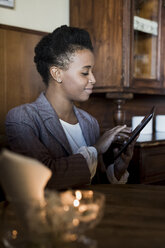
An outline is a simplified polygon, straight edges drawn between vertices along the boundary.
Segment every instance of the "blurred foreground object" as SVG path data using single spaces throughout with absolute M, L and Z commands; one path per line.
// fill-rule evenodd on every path
M 1 232 L 1 242 L 6 247 L 27 248 L 40 247 L 44 248 L 73 247 L 89 247 L 93 248 L 97 247 L 96 241 L 90 239 L 84 235 L 89 229 L 95 227 L 101 219 L 104 211 L 105 197 L 102 193 L 94 192 L 90 190 L 79 190 L 73 191 L 69 190 L 65 192 L 59 193 L 54 191 L 46 190 L 45 193 L 45 205 L 39 205 L 32 201 L 29 204 L 24 214 L 26 215 L 26 223 L 21 221 L 21 220 L 15 211 L 11 204 L 0 209 L 0 217 L 2 225 Z
M 6 194 L 7 200 L 11 201 L 27 202 L 27 203 L 31 200 L 35 200 L 40 202 L 44 202 L 44 188 L 52 174 L 50 169 L 49 169 L 41 163 L 36 160 L 11 152 L 7 150 L 3 150 L 0 155 L 0 182 L 4 191 Z

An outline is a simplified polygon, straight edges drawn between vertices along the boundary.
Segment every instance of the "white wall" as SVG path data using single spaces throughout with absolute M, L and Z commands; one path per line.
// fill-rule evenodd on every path
M 13 9 L 6 8 L 2 7 L 0 7 L 0 23 L 3 24 L 19 27 L 26 28 L 34 30 L 49 32 L 53 31 L 55 28 L 64 24 L 70 25 L 69 24 L 69 0 L 15 0 L 15 8 Z

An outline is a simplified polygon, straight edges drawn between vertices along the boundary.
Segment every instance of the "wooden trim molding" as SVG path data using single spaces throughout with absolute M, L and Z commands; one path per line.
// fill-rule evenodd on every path
M 43 36 L 48 34 L 48 32 L 44 32 L 30 29 L 24 28 L 13 26 L 2 24 L 0 24 L 0 29 L 11 30 L 22 32 L 28 33 L 32 34 L 41 35 Z

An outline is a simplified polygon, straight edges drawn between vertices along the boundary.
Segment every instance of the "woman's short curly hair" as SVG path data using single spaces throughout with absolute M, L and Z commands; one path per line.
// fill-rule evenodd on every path
M 56 29 L 51 33 L 43 37 L 36 46 L 35 48 L 35 52 L 34 61 L 36 64 L 37 69 L 41 76 L 45 84 L 48 85 L 50 77 L 49 68 L 53 65 L 54 65 L 62 69 L 67 69 L 69 64 L 71 61 L 71 57 L 76 51 L 84 49 L 87 49 L 93 52 L 93 48 L 91 40 L 89 34 L 86 30 L 75 27 L 69 27 L 66 25 L 64 25 Z

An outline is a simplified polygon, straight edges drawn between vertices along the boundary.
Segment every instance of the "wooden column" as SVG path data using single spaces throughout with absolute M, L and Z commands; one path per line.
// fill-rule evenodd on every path
M 131 93 L 123 93 L 114 92 L 110 93 L 107 93 L 106 96 L 107 98 L 112 99 L 113 99 L 114 104 L 113 115 L 113 119 L 115 127 L 117 125 L 121 125 L 125 124 L 126 119 L 125 115 L 125 111 L 124 107 L 126 100 L 131 99 L 133 98 L 133 94 Z

